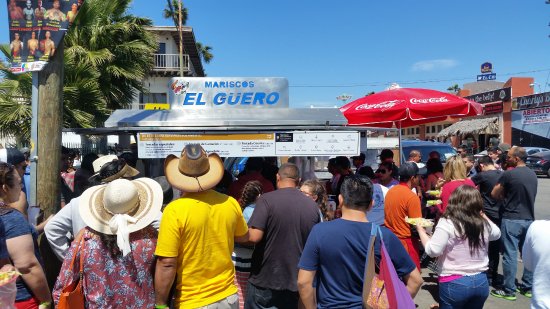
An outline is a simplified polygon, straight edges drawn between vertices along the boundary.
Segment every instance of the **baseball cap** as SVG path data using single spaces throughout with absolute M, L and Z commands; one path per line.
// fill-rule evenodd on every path
M 419 168 L 416 163 L 412 162 L 405 162 L 400 165 L 400 166 L 398 170 L 399 176 L 410 177 L 412 177 L 418 175 L 422 175 L 426 174 L 426 169 L 425 167 Z
M 352 156 L 351 159 L 354 160 L 365 160 L 366 157 L 364 153 L 360 153 L 358 156 Z
M 498 147 L 502 152 L 506 152 L 512 147 L 509 144 L 505 143 L 500 143 L 498 146 Z
M 3 161 L 9 163 L 13 165 L 16 165 L 22 162 L 26 161 L 25 157 L 22 152 L 15 148 L 7 148 L 5 149 L 1 149 L 0 152 L 0 161 Z

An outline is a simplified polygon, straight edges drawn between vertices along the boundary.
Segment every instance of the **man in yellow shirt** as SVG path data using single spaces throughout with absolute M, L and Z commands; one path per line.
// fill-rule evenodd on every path
M 222 178 L 224 171 L 223 163 L 218 155 L 214 153 L 207 156 L 201 145 L 187 145 L 179 158 L 173 155 L 167 157 L 164 165 L 166 178 L 170 184 L 184 192 L 183 196 L 169 204 L 164 211 L 155 253 L 158 257 L 155 276 L 156 308 L 167 308 L 169 293 L 172 284 L 176 279 L 176 288 L 174 300 L 175 308 L 203 308 L 236 309 L 239 305 L 236 287 L 234 283 L 234 266 L 231 259 L 231 254 L 234 248 L 234 242 L 248 242 L 248 227 L 243 217 L 241 207 L 235 199 L 212 190 Z

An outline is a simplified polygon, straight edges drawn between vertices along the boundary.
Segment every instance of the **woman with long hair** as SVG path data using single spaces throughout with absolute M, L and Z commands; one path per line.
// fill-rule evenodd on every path
M 328 206 L 328 196 L 326 192 L 325 186 L 319 181 L 315 179 L 311 179 L 303 182 L 300 188 L 301 192 L 314 200 L 318 205 L 321 216 L 322 221 L 328 221 L 334 219 L 334 211 L 330 210 Z
M 18 201 L 21 191 L 21 178 L 15 169 L 14 166 L 8 163 L 0 162 L 0 219 L 4 227 L 6 243 L 9 259 L 21 274 L 16 283 L 17 288 L 15 308 L 49 308 L 51 301 L 51 297 L 43 267 L 42 260 L 39 252 L 37 239 L 38 235 L 36 230 L 27 220 L 23 214 L 7 205 Z
M 467 176 L 466 167 L 462 159 L 458 156 L 454 156 L 448 159 L 443 170 L 443 174 L 444 178 L 443 181 L 440 180 L 437 186 L 441 188 L 441 194 L 440 198 L 443 203 L 438 205 L 438 206 L 442 214 L 444 212 L 449 202 L 450 197 L 454 190 L 460 186 L 465 185 L 475 187 L 475 185 Z
M 480 192 L 471 186 L 463 185 L 455 189 L 450 197 L 448 206 L 439 221 L 431 239 L 421 225 L 416 226 L 418 232 L 426 253 L 432 257 L 439 257 L 439 284 L 440 308 L 482 308 L 489 294 L 489 286 L 486 273 L 488 266 L 488 248 L 489 242 L 500 238 L 500 230 L 483 212 L 483 202 Z
M 235 283 L 238 289 L 239 300 L 243 300 L 239 302 L 239 308 L 244 309 L 244 301 L 246 295 L 246 288 L 251 270 L 253 247 L 243 245 L 235 243 L 232 259 L 235 265 Z M 238 202 L 243 210 L 243 216 L 247 224 L 254 210 L 256 200 L 257 200 L 262 193 L 262 184 L 258 181 L 248 181 L 244 186 Z

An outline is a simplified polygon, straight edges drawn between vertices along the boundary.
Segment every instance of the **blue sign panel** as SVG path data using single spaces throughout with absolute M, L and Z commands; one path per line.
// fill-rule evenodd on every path
M 488 73 L 492 73 L 493 67 L 492 63 L 488 62 L 486 62 L 481 65 L 481 73 L 484 74 Z
M 481 81 L 496 80 L 496 73 L 490 73 L 492 74 L 487 74 L 477 75 L 477 81 Z
M 246 108 L 261 107 L 268 108 L 289 107 L 288 90 L 288 81 L 284 78 L 233 77 L 217 78 L 201 78 L 191 77 L 189 78 L 172 78 L 169 84 L 169 101 L 171 109 L 208 108 Z

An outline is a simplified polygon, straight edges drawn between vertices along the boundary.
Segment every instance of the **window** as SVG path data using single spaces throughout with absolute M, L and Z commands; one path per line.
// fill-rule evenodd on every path
M 420 134 L 420 129 L 421 128 L 417 127 L 415 129 L 415 134 L 418 134 L 416 135 Z
M 140 103 L 167 103 L 167 94 L 165 93 L 140 93 Z
M 442 129 L 442 125 L 438 125 L 437 128 L 437 130 L 439 133 Z
M 166 54 L 166 43 L 159 43 L 157 51 L 157 54 Z
M 402 135 L 406 135 L 405 130 L 406 129 L 401 129 L 401 133 Z

